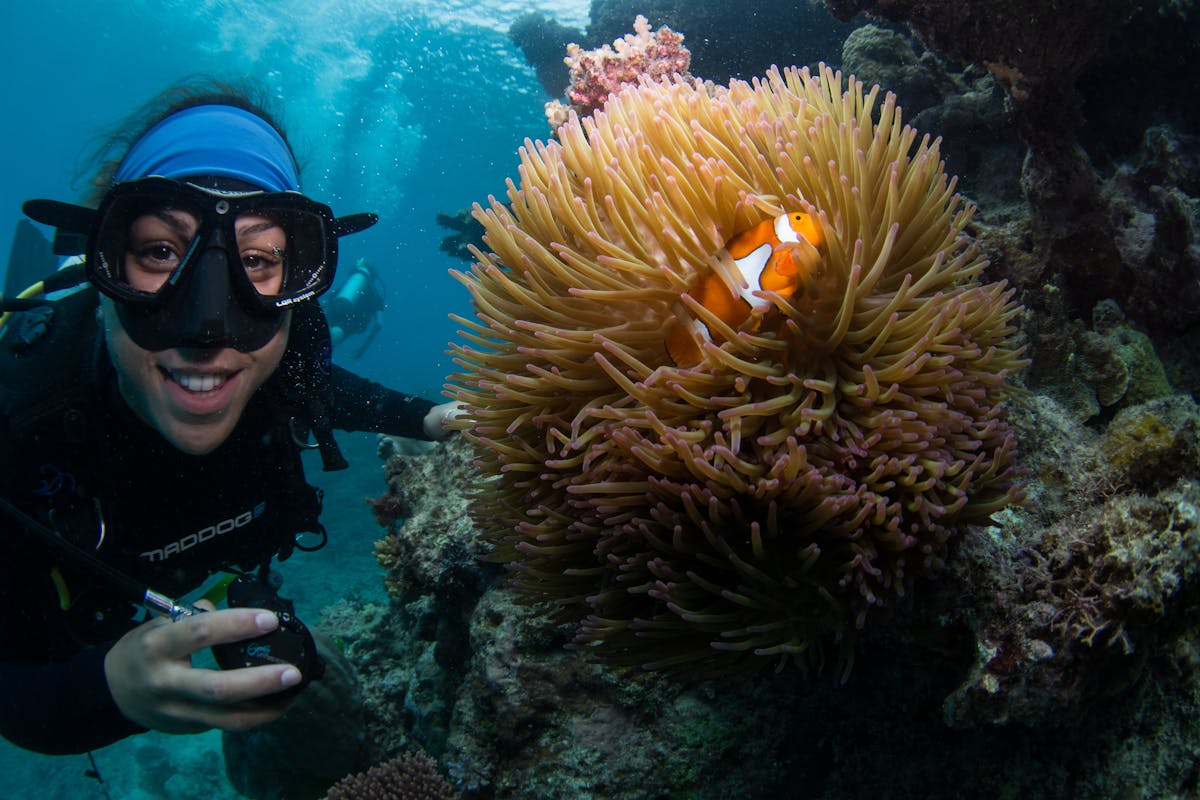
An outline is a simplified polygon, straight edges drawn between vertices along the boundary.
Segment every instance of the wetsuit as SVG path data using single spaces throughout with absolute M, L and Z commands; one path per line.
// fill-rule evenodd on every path
M 96 349 L 95 367 L 78 396 L 82 409 L 55 410 L 35 425 L 15 431 L 12 416 L 0 417 L 0 493 L 28 513 L 52 524 L 68 538 L 156 590 L 176 597 L 198 587 L 210 574 L 229 568 L 248 570 L 290 553 L 295 534 L 319 527 L 320 493 L 306 483 L 290 420 L 279 412 L 270 381 L 254 396 L 230 438 L 209 455 L 193 456 L 180 452 L 134 415 L 117 390 L 115 375 L 100 343 L 80 343 Z M 23 748 L 49 753 L 74 753 L 100 747 L 143 729 L 121 716 L 108 690 L 103 665 L 105 655 L 119 637 L 139 623 L 134 608 L 99 579 L 62 562 L 7 517 L 0 514 L 0 734 Z M 423 439 L 423 418 L 434 403 L 386 389 L 335 367 L 331 375 L 329 420 L 336 429 L 375 431 Z M 30 373 L 26 379 L 35 385 L 40 375 Z

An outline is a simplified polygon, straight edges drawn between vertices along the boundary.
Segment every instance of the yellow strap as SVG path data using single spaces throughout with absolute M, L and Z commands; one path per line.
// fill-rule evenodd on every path
M 59 599 L 60 610 L 66 611 L 70 609 L 73 604 L 73 600 L 71 596 L 70 591 L 62 574 L 58 568 L 54 567 L 51 571 L 50 576 L 56 588 Z
M 226 599 L 227 591 L 230 584 L 235 580 L 237 576 L 232 574 L 227 574 L 222 577 L 199 599 L 206 600 L 212 603 L 214 607 L 217 606 Z
M 21 292 L 17 296 L 18 299 L 28 299 L 43 292 L 44 288 L 44 281 L 39 281 Z M 14 312 L 9 311 L 0 315 L 0 329 L 1 331 Z

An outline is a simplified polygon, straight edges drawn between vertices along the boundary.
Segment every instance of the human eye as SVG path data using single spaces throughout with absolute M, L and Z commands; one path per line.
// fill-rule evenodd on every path
M 166 210 L 140 216 L 131 224 L 126 242 L 125 271 L 126 280 L 134 288 L 145 291 L 157 291 L 169 275 L 179 267 L 188 250 L 195 227 L 194 219 L 182 212 Z
M 283 264 L 284 251 L 280 248 L 272 248 L 268 249 L 244 249 L 241 254 L 242 264 L 252 279 L 269 274 L 273 271 L 281 269 Z
M 285 260 L 284 250 L 280 247 L 272 247 L 266 248 L 254 247 L 241 250 L 241 260 L 246 274 L 256 292 L 261 295 L 270 296 L 278 294 L 281 286 Z
M 265 216 L 247 215 L 238 219 L 237 233 L 241 262 L 249 279 L 260 294 L 271 295 L 278 294 L 285 266 L 287 237 L 284 230 L 274 219 Z
M 125 280 L 130 287 L 140 291 L 153 293 L 159 291 L 171 275 L 180 265 L 185 249 L 179 242 L 162 240 L 152 241 L 133 241 L 127 253 L 125 264 Z
M 174 270 L 179 264 L 181 257 L 180 249 L 176 243 L 168 242 L 148 242 L 134 245 L 131 252 L 138 265 L 145 269 L 156 272 L 169 272 Z

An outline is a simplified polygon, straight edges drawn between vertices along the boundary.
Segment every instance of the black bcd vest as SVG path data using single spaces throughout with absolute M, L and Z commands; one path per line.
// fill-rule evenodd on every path
M 211 573 L 227 569 L 246 571 L 291 554 L 297 533 L 314 531 L 325 537 L 320 521 L 321 493 L 305 481 L 295 433 L 327 426 L 328 420 L 312 420 L 312 410 L 325 411 L 328 395 L 328 346 L 322 347 L 323 315 L 315 302 L 293 313 L 294 336 L 275 376 L 255 395 L 230 439 L 210 456 L 195 457 L 180 453 L 134 415 L 119 397 L 96 317 L 97 295 L 89 286 L 11 320 L 0 343 L 0 486 L 3 495 L 74 543 L 156 590 L 175 596 L 192 590 Z M 87 601 L 104 606 L 107 592 L 102 580 L 64 566 L 68 594 L 95 617 Z M 37 553 L 37 542 L 27 541 L 16 550 Z

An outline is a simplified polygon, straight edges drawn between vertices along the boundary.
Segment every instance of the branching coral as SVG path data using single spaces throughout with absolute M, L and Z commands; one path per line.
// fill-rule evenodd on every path
M 363 772 L 350 775 L 333 785 L 326 800 L 456 800 L 458 796 L 450 785 L 440 774 L 431 758 L 420 752 L 405 754 Z
M 682 43 L 684 37 L 665 26 L 653 32 L 646 17 L 638 15 L 634 22 L 634 33 L 594 50 L 585 50 L 578 44 L 568 44 L 565 62 L 569 69 L 570 79 L 566 94 L 570 102 L 569 107 L 558 100 L 546 104 L 546 114 L 551 126 L 555 128 L 567 121 L 571 109 L 584 116 L 602 107 L 610 94 L 644 77 L 653 80 L 676 76 L 687 77 L 691 54 Z
M 773 71 L 762 80 L 709 89 L 682 81 L 644 82 L 612 96 L 603 111 L 560 127 L 558 142 L 525 144 L 518 185 L 509 183 L 508 202 L 475 208 L 489 247 L 469 274 L 456 274 L 472 293 L 479 321 L 463 320 L 465 343 L 455 345 L 457 397 L 470 407 L 459 425 L 477 448 L 485 477 L 474 500 L 473 516 L 527 598 L 551 600 L 578 625 L 575 645 L 620 662 L 660 669 L 686 665 L 708 673 L 753 668 L 770 661 L 821 662 L 824 642 L 838 641 L 840 659 L 848 665 L 855 632 L 939 566 L 963 525 L 984 520 L 1013 499 L 1014 438 L 1004 415 L 1005 377 L 1024 364 L 1012 340 L 1018 308 L 1005 284 L 979 282 L 985 263 L 964 230 L 973 213 L 942 170 L 937 143 L 902 125 L 893 97 L 825 69 Z M 794 212 L 808 214 L 817 230 L 799 246 L 813 270 L 786 293 L 747 286 L 725 243 L 767 219 Z M 732 297 L 749 295 L 758 305 L 734 330 L 698 296 L 716 275 Z M 699 363 L 676 364 L 665 342 L 680 325 L 694 333 Z

